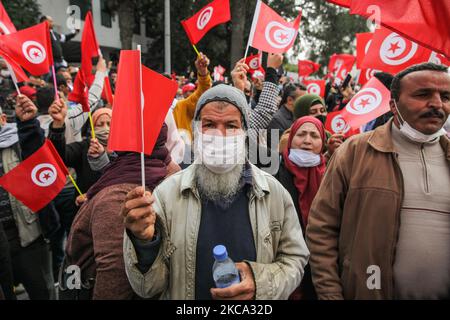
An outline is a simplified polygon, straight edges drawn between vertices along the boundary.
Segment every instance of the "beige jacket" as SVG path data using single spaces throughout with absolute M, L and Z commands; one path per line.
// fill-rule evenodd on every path
M 124 240 L 124 256 L 127 276 L 135 292 L 142 297 L 151 297 L 161 294 L 161 299 L 195 299 L 195 275 L 196 245 L 201 215 L 201 203 L 195 183 L 193 165 L 188 168 L 174 175 L 163 182 L 154 191 L 155 200 L 154 208 L 158 215 L 157 223 L 162 231 L 162 243 L 159 254 L 152 266 L 145 275 L 136 268 L 137 256 L 131 241 L 125 233 Z M 255 278 L 256 288 L 256 299 L 287 299 L 291 293 L 300 284 L 309 256 L 309 252 L 303 239 L 302 233 L 293 202 L 289 194 L 275 178 L 252 166 L 252 172 L 254 183 L 249 199 L 249 212 L 257 253 L 257 262 L 249 262 Z

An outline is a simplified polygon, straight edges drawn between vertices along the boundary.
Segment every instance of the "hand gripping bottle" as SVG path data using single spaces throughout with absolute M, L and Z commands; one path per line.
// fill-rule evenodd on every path
M 233 261 L 229 257 L 225 246 L 221 245 L 216 245 L 213 250 L 213 254 L 215 259 L 213 266 L 213 278 L 215 282 L 217 288 L 225 288 L 240 282 L 239 272 L 236 267 Z

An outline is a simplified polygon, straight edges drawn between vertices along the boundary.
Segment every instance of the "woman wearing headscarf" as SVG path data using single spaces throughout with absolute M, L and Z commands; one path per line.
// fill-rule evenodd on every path
M 311 116 L 316 118 L 320 120 L 325 125 L 327 115 L 327 111 L 325 103 L 321 97 L 315 94 L 307 94 L 300 97 L 295 101 L 294 108 L 294 118 L 298 119 L 305 116 Z M 325 144 L 324 153 L 326 150 L 325 157 L 328 160 L 337 148 L 342 144 L 344 139 L 343 135 L 337 134 L 333 135 L 326 131 L 326 140 Z M 286 130 L 280 140 L 280 145 L 279 149 L 281 153 L 286 149 L 288 137 L 289 137 L 290 129 Z
M 312 202 L 318 190 L 326 168 L 326 162 L 322 152 L 325 145 L 326 137 L 324 126 L 321 121 L 314 117 L 310 116 L 305 116 L 296 120 L 292 126 L 287 143 L 287 147 L 282 154 L 282 162 L 277 177 L 280 182 L 289 192 L 294 202 L 303 231 L 303 235 L 305 235 L 309 212 Z M 315 299 L 315 293 L 311 278 L 310 269 L 308 265 L 305 269 L 305 275 L 299 288 L 291 295 L 291 299 Z
M 123 220 L 119 214 L 121 208 L 126 199 L 127 193 L 141 184 L 141 159 L 139 153 L 120 152 L 117 157 L 106 167 L 103 175 L 87 192 L 87 200 L 82 206 L 75 219 L 67 242 L 65 266 L 74 265 L 80 267 L 81 277 L 81 290 L 72 290 L 66 286 L 65 278 L 71 274 L 63 274 L 59 282 L 63 285 L 61 296 L 66 299 L 132 299 L 136 297 L 127 279 L 125 270 L 122 246 L 124 229 Z M 169 152 L 165 145 L 167 138 L 167 127 L 164 123 L 151 156 L 145 156 L 145 184 L 148 190 L 152 191 L 168 174 L 168 166 L 171 161 Z
M 93 115 L 93 120 L 96 139 L 86 138 L 79 142 L 66 144 L 65 131 L 65 126 L 64 122 L 60 128 L 58 121 L 54 113 L 50 113 L 54 120 L 49 127 L 49 137 L 64 162 L 67 166 L 75 169 L 76 175 L 76 181 L 83 195 L 101 176 L 101 172 L 93 170 L 90 165 L 88 157 L 95 158 L 101 156 L 108 157 L 108 154 L 104 151 L 107 145 L 109 135 L 110 123 L 112 114 L 112 110 L 108 108 L 100 108 L 95 111 Z

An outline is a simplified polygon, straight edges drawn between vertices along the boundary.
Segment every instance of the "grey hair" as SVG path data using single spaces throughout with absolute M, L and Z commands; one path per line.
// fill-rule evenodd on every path
M 399 99 L 401 92 L 401 80 L 407 75 L 414 72 L 423 71 L 435 71 L 447 73 L 448 71 L 448 67 L 429 62 L 425 63 L 414 65 L 400 72 L 395 75 L 392 81 L 390 90 L 391 92 L 391 96 L 395 101 L 399 101 Z

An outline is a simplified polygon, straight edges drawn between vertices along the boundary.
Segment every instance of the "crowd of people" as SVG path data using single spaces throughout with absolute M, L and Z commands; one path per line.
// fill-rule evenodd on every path
M 93 138 L 88 118 L 81 105 L 68 99 L 78 68 L 66 63 L 59 44 L 70 38 L 52 32 L 52 46 L 57 65 L 55 81 L 60 97 L 56 99 L 52 76 L 33 77 L 16 92 L 7 65 L 0 61 L 0 176 L 4 175 L 50 140 L 79 186 L 81 196 L 70 180 L 54 200 L 39 212 L 32 212 L 0 186 L 0 299 L 17 299 L 17 285 L 22 284 L 30 299 L 84 300 L 89 299 L 292 299 L 448 299 L 450 295 L 450 148 L 449 140 L 450 74 L 447 67 L 430 63 L 412 66 L 395 75 L 381 72 L 374 74 L 391 92 L 390 112 L 370 122 L 350 138 L 328 132 L 324 126 L 328 112 L 342 110 L 355 94 L 355 84 L 337 85 L 332 77 L 328 81 L 325 98 L 307 93 L 306 87 L 279 72 L 283 62 L 283 54 L 268 54 L 264 78 L 250 77 L 244 58 L 237 62 L 231 73 L 231 83 L 212 81 L 210 61 L 202 52 L 195 59 L 196 77 L 178 77 L 179 90 L 168 112 L 151 155 L 145 157 L 145 190 L 141 185 L 141 155 L 133 152 L 116 152 L 107 148 L 113 107 L 102 97 L 105 76 L 109 76 L 113 90 L 118 76 L 112 65 L 100 57 L 94 68 L 95 79 L 89 90 L 89 101 L 95 134 Z M 239 271 L 241 282 L 227 288 L 215 288 L 212 275 L 213 247 L 223 243 Z M 267 157 L 277 162 L 268 169 Z

